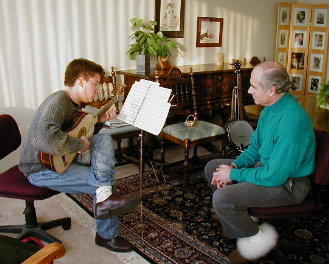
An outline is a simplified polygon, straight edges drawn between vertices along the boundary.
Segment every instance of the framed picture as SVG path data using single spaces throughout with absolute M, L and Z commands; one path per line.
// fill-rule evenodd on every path
M 304 69 L 304 63 L 305 53 L 293 53 L 295 52 L 291 53 L 291 69 Z
M 318 87 L 321 82 L 321 77 L 319 76 L 310 75 L 308 81 L 308 91 L 314 93 L 318 93 L 319 91 Z
M 306 48 L 308 45 L 307 41 L 308 39 L 307 35 L 307 31 L 303 31 L 295 30 L 292 33 L 292 47 L 295 48 Z
M 295 8 L 294 11 L 294 16 L 293 21 L 295 26 L 307 26 L 307 25 L 309 22 L 309 16 L 310 18 L 309 9 L 307 8 Z
M 279 11 L 279 25 L 289 25 L 290 21 L 290 8 L 288 7 L 281 7 Z
M 205 17 L 198 17 L 197 20 L 197 32 L 196 47 L 221 47 L 222 45 L 222 40 L 223 22 L 223 18 Z
M 313 22 L 313 26 L 318 27 L 326 27 L 327 25 L 327 18 L 328 14 L 327 9 L 316 9 L 318 8 L 314 9 L 314 15 Z
M 288 30 L 279 30 L 279 40 L 278 47 L 281 48 L 285 48 L 287 47 L 288 39 Z
M 312 49 L 324 50 L 324 48 L 326 44 L 325 42 L 326 38 L 326 32 L 318 31 L 314 31 L 312 35 Z
M 278 52 L 277 55 L 277 62 L 279 62 L 282 66 L 286 67 L 287 63 L 287 52 Z
M 323 64 L 323 58 L 324 58 L 323 54 L 311 54 L 310 65 L 310 69 L 311 71 L 322 72 Z
M 161 31 L 165 36 L 173 38 L 184 38 L 184 24 L 185 4 L 185 0 L 155 0 L 155 6 L 156 10 L 155 15 L 155 20 L 157 21 L 157 25 L 155 27 L 155 31 Z
M 296 91 L 302 91 L 303 88 L 304 76 L 303 74 L 290 74 L 291 82 L 291 90 Z

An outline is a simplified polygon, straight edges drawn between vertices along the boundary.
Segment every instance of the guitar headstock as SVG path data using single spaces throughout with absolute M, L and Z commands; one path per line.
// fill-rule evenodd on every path
M 235 73 L 239 73 L 241 69 L 241 64 L 240 60 L 235 60 L 232 65 L 233 65 L 234 70 L 235 68 Z

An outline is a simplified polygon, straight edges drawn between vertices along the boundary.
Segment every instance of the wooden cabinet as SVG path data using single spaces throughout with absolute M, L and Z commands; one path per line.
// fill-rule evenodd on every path
M 218 113 L 224 114 L 224 118 L 229 112 L 229 108 L 231 101 L 232 90 L 236 84 L 236 75 L 232 66 L 228 64 L 224 64 L 224 66 L 219 66 L 215 64 L 201 64 L 199 65 L 191 65 L 177 66 L 184 74 L 188 74 L 191 66 L 194 73 L 195 79 L 195 84 L 197 92 L 197 103 L 201 118 L 202 117 L 211 120 Z M 124 82 L 127 86 L 126 94 L 129 92 L 130 88 L 136 80 L 145 79 L 155 81 L 155 69 L 151 69 L 150 73 L 144 74 L 139 74 L 134 70 L 120 70 L 116 73 L 124 76 Z M 253 68 L 250 64 L 241 65 L 241 75 L 243 95 L 243 101 L 244 105 L 253 104 L 253 99 L 247 92 L 249 85 L 250 75 Z M 159 76 L 166 73 L 162 71 L 158 71 Z

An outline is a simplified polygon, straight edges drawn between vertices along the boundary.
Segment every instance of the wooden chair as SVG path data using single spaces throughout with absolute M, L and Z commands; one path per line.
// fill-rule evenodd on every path
M 108 126 L 103 126 L 100 132 L 110 133 L 113 139 L 117 145 L 116 153 L 117 165 L 121 165 L 126 163 L 128 161 L 139 164 L 139 161 L 137 157 L 135 157 L 134 144 L 134 138 L 139 136 L 140 130 L 134 126 L 126 124 L 122 124 L 122 126 L 118 127 L 114 125 Z M 95 97 L 94 102 L 87 104 L 93 107 L 100 108 L 106 104 L 113 96 L 117 89 L 120 85 L 117 83 L 116 74 L 114 67 L 112 66 L 110 75 L 106 77 L 103 76 L 99 85 L 99 94 Z M 125 155 L 122 150 L 122 143 L 123 139 L 128 139 L 128 147 Z M 119 111 L 119 101 L 115 105 L 118 113 Z M 120 84 L 124 87 L 126 85 Z M 113 124 L 115 120 L 111 122 Z
M 13 264 L 51 264 L 56 259 L 63 257 L 65 253 L 65 249 L 63 245 L 59 242 L 55 242 L 48 244 L 44 247 L 40 248 L 38 245 L 29 243 L 23 242 L 16 238 L 0 235 L 0 263 Z
M 328 191 L 329 183 L 329 134 L 323 131 L 315 130 L 316 140 L 315 171 L 310 177 L 311 177 L 312 188 L 310 193 L 303 203 L 295 205 L 272 207 L 264 207 L 266 208 L 254 207 L 248 209 L 249 215 L 259 218 L 260 220 L 269 219 L 275 219 L 296 217 L 306 217 L 316 213 L 322 212 L 328 205 L 324 205 L 324 195 L 328 194 L 324 191 Z M 288 260 L 280 250 L 281 247 L 289 248 L 295 250 L 304 250 L 315 245 L 280 240 L 279 243 L 279 247 L 275 248 L 273 252 L 277 261 L 282 264 L 290 264 Z
M 197 147 L 202 144 L 209 143 L 225 138 L 225 132 L 223 128 L 217 125 L 205 121 L 199 120 L 199 116 L 196 97 L 198 89 L 195 86 L 193 69 L 190 67 L 190 72 L 187 76 L 183 76 L 181 72 L 177 67 L 172 67 L 165 76 L 160 76 L 156 73 L 156 80 L 163 87 L 172 89 L 172 92 L 174 96 L 168 118 L 168 124 L 162 130 L 160 134 L 161 144 L 161 159 L 163 163 L 165 160 L 164 139 L 184 147 L 184 183 L 188 184 L 187 170 L 189 166 L 189 154 L 190 146 L 194 148 L 192 160 L 197 160 Z M 172 123 L 177 116 L 183 116 L 187 121 Z M 194 120 L 188 120 L 188 118 L 192 118 Z

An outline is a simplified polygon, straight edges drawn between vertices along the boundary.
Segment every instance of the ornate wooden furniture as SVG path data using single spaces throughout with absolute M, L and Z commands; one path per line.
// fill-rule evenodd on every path
M 190 71 L 190 67 L 193 67 L 193 70 L 195 82 L 195 87 L 197 95 L 196 98 L 200 117 L 221 125 L 222 122 L 217 120 L 218 118 L 217 114 L 224 115 L 225 118 L 229 112 L 229 108 L 231 101 L 232 90 L 236 84 L 236 77 L 232 65 L 228 64 L 224 64 L 222 67 L 215 64 L 201 64 L 199 65 L 192 65 L 176 66 L 182 73 L 182 75 L 188 75 Z M 128 94 L 130 88 L 135 81 L 142 79 L 155 80 L 155 69 L 151 69 L 149 73 L 143 74 L 136 73 L 136 70 L 121 70 L 116 73 L 124 76 L 124 83 L 128 86 L 124 93 Z M 253 68 L 250 64 L 241 65 L 241 77 L 244 105 L 252 104 L 253 102 L 252 97 L 247 92 L 249 85 L 250 75 Z M 166 75 L 167 71 L 158 71 L 159 76 Z M 193 107 L 191 103 L 190 107 Z
M 189 164 L 189 153 L 190 147 L 194 147 L 193 158 L 197 159 L 197 146 L 201 144 L 213 142 L 224 138 L 225 133 L 223 128 L 219 126 L 206 121 L 198 120 L 199 118 L 197 100 L 197 95 L 194 79 L 194 73 L 191 66 L 188 76 L 183 76 L 180 70 L 176 67 L 170 69 L 167 75 L 160 76 L 156 75 L 156 80 L 163 87 L 172 89 L 173 99 L 173 103 L 169 113 L 169 122 L 171 116 L 179 115 L 183 115 L 186 121 L 165 125 L 160 134 L 161 142 L 161 159 L 164 163 L 164 149 L 163 138 L 184 147 L 184 184 L 187 185 L 189 180 L 187 171 Z M 192 105 L 192 109 L 188 110 L 190 105 Z M 189 115 L 193 120 L 188 120 Z

